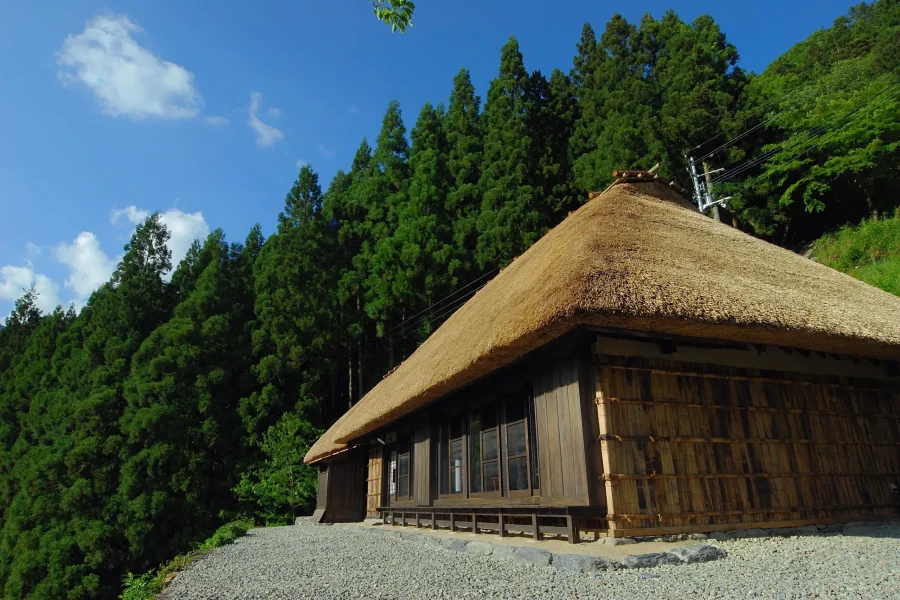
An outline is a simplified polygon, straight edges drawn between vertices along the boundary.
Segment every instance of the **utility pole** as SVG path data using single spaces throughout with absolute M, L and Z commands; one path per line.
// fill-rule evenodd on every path
M 719 207 L 718 203 L 713 202 L 712 191 L 712 173 L 710 170 L 708 161 L 704 159 L 703 164 L 704 174 L 706 182 L 707 203 L 712 204 L 712 216 L 715 221 L 721 222 L 721 217 L 719 211 Z
M 730 196 L 725 198 L 715 199 L 712 193 L 712 174 L 724 170 L 722 169 L 711 171 L 707 162 L 703 161 L 704 173 L 702 177 L 697 171 L 695 159 L 689 156 L 684 156 L 688 162 L 687 169 L 691 178 L 694 190 L 694 199 L 697 204 L 699 210 L 702 212 L 709 208 L 713 208 L 712 217 L 717 221 L 722 221 L 718 209 L 718 205 L 723 204 L 732 198 Z

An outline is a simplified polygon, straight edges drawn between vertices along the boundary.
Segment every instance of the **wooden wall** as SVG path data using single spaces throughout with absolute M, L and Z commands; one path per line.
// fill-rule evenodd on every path
M 414 503 L 419 506 L 430 506 L 436 495 L 434 488 L 438 477 L 434 472 L 436 465 L 432 451 L 431 425 L 427 417 L 418 421 L 414 434 L 414 443 L 412 453 L 412 490 Z
M 380 445 L 370 449 L 368 454 L 367 469 L 366 517 L 378 517 L 379 515 L 377 508 L 382 505 L 383 475 L 383 451 Z
M 319 487 L 314 522 L 350 522 L 363 520 L 366 510 L 366 501 L 367 457 L 365 453 L 353 452 L 340 458 L 325 462 L 324 469 L 320 466 Z
M 571 356 L 564 360 L 560 360 L 534 377 L 534 391 L 542 503 L 587 505 L 590 499 L 587 469 L 585 431 L 583 425 L 585 416 L 591 414 L 583 410 L 583 401 L 579 379 L 579 363 Z
M 683 362 L 657 358 L 600 355 L 594 352 L 595 394 L 604 470 L 600 483 L 606 496 L 611 535 L 649 535 L 668 532 L 707 531 L 736 528 L 787 526 L 897 516 L 900 485 L 900 385 L 888 381 Z

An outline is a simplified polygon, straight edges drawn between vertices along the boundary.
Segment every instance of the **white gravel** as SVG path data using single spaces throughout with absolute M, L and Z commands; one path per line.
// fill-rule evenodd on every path
M 247 536 L 216 550 L 178 576 L 162 596 L 167 600 L 342 599 L 372 598 L 393 599 L 518 598 L 551 599 L 588 598 L 617 599 L 682 598 L 900 598 L 900 522 L 895 521 L 826 535 L 709 542 L 728 550 L 728 558 L 708 563 L 606 572 L 595 575 L 565 573 L 549 567 L 540 568 L 491 557 L 482 557 L 348 527 L 302 525 L 251 530 Z

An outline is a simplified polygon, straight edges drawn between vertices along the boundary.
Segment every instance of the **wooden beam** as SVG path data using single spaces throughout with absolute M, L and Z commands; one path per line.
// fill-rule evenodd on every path
M 568 542 L 571 544 L 576 544 L 580 542 L 579 536 L 577 528 L 577 524 L 575 520 L 571 515 L 567 515 L 566 519 Z

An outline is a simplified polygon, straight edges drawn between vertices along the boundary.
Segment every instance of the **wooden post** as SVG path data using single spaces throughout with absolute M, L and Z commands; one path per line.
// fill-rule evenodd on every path
M 456 532 L 455 515 L 456 514 L 451 511 L 449 514 L 450 530 L 452 532 Z
M 505 537 L 504 514 L 500 513 L 498 515 L 498 523 L 499 537 L 503 538 L 504 537 Z
M 431 529 L 433 530 L 437 530 L 436 515 L 433 511 L 431 514 Z
M 478 533 L 477 516 L 477 514 L 473 513 L 472 516 L 472 533 Z
M 596 393 L 595 402 L 597 406 L 602 462 L 607 473 L 616 473 L 617 463 L 613 464 L 613 460 L 619 456 L 610 447 L 610 442 L 603 437 L 611 433 L 609 425 L 611 418 L 610 411 L 604 401 L 603 382 L 599 371 L 595 370 L 595 385 Z M 601 481 L 604 481 L 607 514 L 615 514 L 618 496 L 614 481 L 601 477 Z M 607 535 L 615 538 L 616 523 L 610 519 L 607 523 L 608 528 Z
M 407 526 L 406 510 L 402 510 L 401 513 L 401 523 L 403 527 Z
M 416 511 L 415 514 L 415 518 L 414 525 L 415 523 L 415 528 L 420 528 L 420 516 L 418 511 Z
M 537 513 L 532 515 L 533 539 L 538 541 L 542 539 L 540 532 Z
M 575 520 L 571 515 L 567 515 L 566 518 L 568 536 L 568 540 L 570 544 L 576 544 L 580 542 L 577 524 Z

